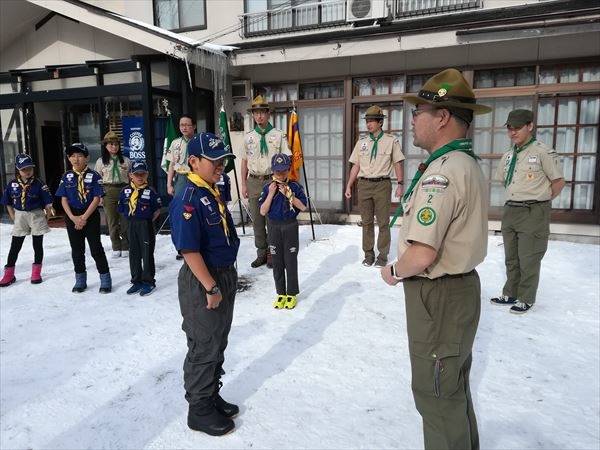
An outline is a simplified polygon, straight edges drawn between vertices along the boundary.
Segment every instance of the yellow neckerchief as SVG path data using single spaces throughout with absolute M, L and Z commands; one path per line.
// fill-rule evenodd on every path
M 33 177 L 28 178 L 27 180 L 23 181 L 20 176 L 16 178 L 18 182 L 21 187 L 21 202 L 22 210 L 25 211 L 26 198 L 28 189 L 29 189 L 32 184 Z
M 287 182 L 287 179 L 286 181 L 282 181 L 278 180 L 275 176 L 272 176 L 273 181 L 284 186 L 284 194 L 287 199 L 288 199 L 290 206 L 290 210 L 293 210 L 293 193 Z
M 84 175 L 87 169 L 87 164 L 86 164 L 81 172 L 79 172 L 73 167 L 73 171 L 78 177 L 78 190 L 80 201 L 85 204 L 86 199 L 84 185 Z
M 134 182 L 131 182 L 130 185 L 133 190 L 132 194 L 129 200 L 129 215 L 133 218 L 139 196 L 139 191 L 145 189 L 148 185 L 148 183 L 145 183 L 139 187 L 136 186 Z
M 225 205 L 222 201 L 218 189 L 210 185 L 203 179 L 198 175 L 191 172 L 187 174 L 187 178 L 193 183 L 197 186 L 205 188 L 213 195 L 216 200 L 218 204 L 219 210 L 221 217 L 221 221 L 225 234 L 229 239 L 230 233 L 226 218 L 225 209 Z

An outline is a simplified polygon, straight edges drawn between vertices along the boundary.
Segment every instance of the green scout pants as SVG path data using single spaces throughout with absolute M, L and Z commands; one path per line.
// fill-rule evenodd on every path
M 129 250 L 128 233 L 127 234 L 128 222 L 124 216 L 117 212 L 117 206 L 119 199 L 121 189 L 126 185 L 124 184 L 120 185 L 104 185 L 106 194 L 103 198 L 103 204 L 107 225 L 113 251 L 124 251 Z
M 468 274 L 442 277 L 432 280 L 413 276 L 404 282 L 408 336 L 412 376 L 412 390 L 416 408 L 422 417 L 425 449 L 479 449 L 479 441 L 477 425 L 470 392 L 469 377 L 472 359 L 472 348 L 480 316 L 481 288 L 478 274 L 474 270 Z
M 542 259 L 547 249 L 549 233 L 550 214 L 551 202 L 543 202 L 529 205 L 519 206 L 505 205 L 501 227 L 504 245 L 507 280 L 503 289 L 503 295 L 517 298 L 521 301 L 530 304 L 535 303 L 537 290 L 539 283 L 541 264 Z
M 266 221 L 265 217 L 260 214 L 260 209 L 258 203 L 263 187 L 266 183 L 272 181 L 269 179 L 256 178 L 249 176 L 247 180 L 247 185 L 249 209 L 251 215 L 254 234 L 255 245 L 258 257 L 265 257 L 267 253 L 267 238 Z
M 358 180 L 358 205 L 361 213 L 362 229 L 362 247 L 366 257 L 374 257 L 374 247 L 375 243 L 374 228 L 374 216 L 377 220 L 377 224 L 379 229 L 377 241 L 378 258 L 387 262 L 391 240 L 391 235 L 389 227 L 391 199 L 391 192 L 392 188 L 390 179 L 375 182 L 362 179 Z

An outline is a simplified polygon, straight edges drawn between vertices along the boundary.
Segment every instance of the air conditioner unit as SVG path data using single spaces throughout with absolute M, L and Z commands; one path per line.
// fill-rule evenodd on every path
M 232 99 L 251 99 L 251 84 L 250 80 L 233 80 L 231 90 L 232 95 Z
M 387 0 L 347 0 L 347 7 L 346 22 L 353 22 L 367 20 L 373 20 L 387 17 L 388 11 Z

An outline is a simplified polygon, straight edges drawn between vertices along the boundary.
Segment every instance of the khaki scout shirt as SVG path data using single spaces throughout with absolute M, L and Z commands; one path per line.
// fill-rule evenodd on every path
M 182 170 L 183 171 L 189 171 L 190 169 L 187 162 L 187 146 L 188 140 L 183 136 L 174 140 L 173 141 L 170 146 L 168 152 L 171 156 L 170 160 L 174 167 L 175 172 Z
M 99 173 L 102 178 L 102 182 L 104 185 L 115 184 L 125 184 L 129 183 L 129 173 L 131 165 L 131 160 L 123 155 L 123 163 L 118 162 L 118 168 L 120 177 L 120 181 L 118 177 L 113 178 L 113 161 L 111 160 L 108 164 L 104 164 L 102 158 L 98 158 L 94 166 L 94 170 Z
M 371 160 L 371 152 L 374 142 L 369 135 L 363 135 L 357 142 L 350 157 L 349 162 L 359 166 L 358 177 L 372 178 L 391 177 L 394 164 L 404 160 L 405 158 L 402 152 L 399 140 L 392 135 L 386 133 L 379 139 L 376 157 Z
M 268 154 L 266 157 L 261 155 L 260 148 L 261 135 L 254 130 L 254 129 L 245 134 L 244 140 L 245 142 L 245 152 L 241 157 L 247 161 L 248 172 L 253 175 L 263 176 L 271 174 L 271 159 L 277 153 L 284 153 L 291 156 L 291 152 L 287 144 L 287 137 L 281 130 L 274 128 L 265 135 L 268 149 Z
M 398 246 L 399 257 L 403 254 L 412 242 L 419 242 L 437 249 L 437 259 L 420 275 L 432 279 L 448 274 L 460 274 L 469 272 L 484 260 L 487 253 L 488 227 L 488 202 L 487 185 L 482 171 L 475 159 L 461 151 L 452 151 L 433 161 L 426 170 L 412 192 L 407 202 L 403 204 L 404 213 Z
M 536 140 L 520 151 L 517 155 L 517 160 L 510 185 L 505 188 L 505 201 L 546 201 L 551 200 L 551 181 L 563 178 L 562 167 L 559 156 L 555 150 Z M 508 173 L 513 153 L 512 149 L 502 155 L 495 177 L 496 180 L 504 182 Z

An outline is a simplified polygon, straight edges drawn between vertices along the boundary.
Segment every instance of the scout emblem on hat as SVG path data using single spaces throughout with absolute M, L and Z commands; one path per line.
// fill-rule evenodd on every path
M 31 155 L 26 154 L 22 153 L 24 154 L 18 154 L 15 159 L 15 165 L 18 170 L 22 170 L 31 167 L 35 167 L 35 164 L 30 156 Z
M 374 106 L 369 107 L 366 112 L 364 118 L 367 119 L 375 119 L 380 120 L 385 118 L 386 117 L 383 113 L 383 112 L 382 108 L 376 105 L 372 105 Z
M 248 112 L 252 112 L 256 110 L 265 110 L 270 111 L 270 107 L 268 103 L 264 97 L 260 95 L 257 95 L 253 100 L 251 106 L 251 108 L 247 109 Z

